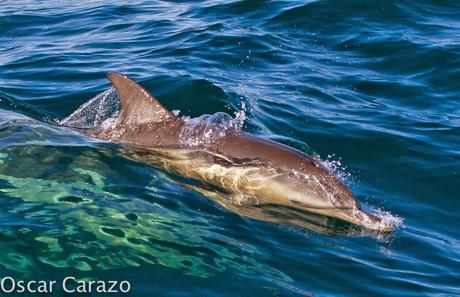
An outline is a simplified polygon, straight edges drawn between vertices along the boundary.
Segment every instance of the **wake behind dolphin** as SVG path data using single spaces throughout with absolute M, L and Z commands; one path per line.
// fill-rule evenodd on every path
M 120 111 L 115 105 L 107 106 L 106 110 L 110 110 L 108 119 L 95 118 L 93 122 L 78 128 L 86 134 L 97 139 L 124 144 L 132 148 L 125 156 L 144 162 L 172 173 L 209 184 L 225 191 L 226 195 L 220 195 L 215 192 L 201 189 L 203 193 L 230 210 L 256 219 L 273 221 L 258 211 L 264 207 L 290 209 L 304 211 L 338 219 L 372 230 L 388 232 L 393 230 L 392 223 L 388 220 L 363 211 L 359 203 L 349 189 L 343 184 L 318 161 L 304 153 L 282 144 L 254 136 L 240 131 L 240 122 L 223 113 L 191 119 L 180 118 L 166 108 L 137 83 L 126 76 L 116 73 L 109 73 L 108 77 L 118 94 Z M 70 127 L 75 123 L 74 114 L 61 123 Z M 83 105 L 78 111 L 92 112 L 90 102 Z M 296 225 L 303 226 L 302 222 L 297 221 Z

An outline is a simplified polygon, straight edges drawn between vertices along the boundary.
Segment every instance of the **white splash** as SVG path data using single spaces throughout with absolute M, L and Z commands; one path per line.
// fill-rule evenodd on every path
M 337 159 L 333 159 L 335 158 L 335 154 L 331 154 L 333 155 L 328 155 L 326 159 L 321 159 L 319 156 L 315 156 L 315 160 L 317 161 L 323 166 L 331 173 L 342 182 L 345 184 L 350 184 L 353 179 L 353 175 L 349 172 L 347 166 L 342 163 L 341 158 Z
M 397 228 L 403 226 L 404 220 L 404 219 L 387 211 L 385 211 L 381 209 L 369 209 L 368 212 L 382 219 L 381 223 L 384 224 L 391 225 L 395 228 Z
M 235 119 L 226 113 L 222 112 L 218 112 L 212 115 L 203 115 L 196 118 L 182 117 L 185 123 L 179 137 L 179 143 L 184 146 L 189 147 L 203 147 L 210 148 L 216 145 L 221 139 L 227 135 L 238 132 L 240 131 L 246 118 L 246 110 L 244 102 L 242 102 L 242 110 L 235 113 Z
M 79 107 L 79 108 L 66 118 L 59 122 L 60 125 L 83 129 L 88 129 L 98 127 L 102 125 L 107 125 L 107 121 L 111 119 L 116 119 L 120 106 L 118 96 L 114 88 L 111 88 L 97 95 L 93 98 Z

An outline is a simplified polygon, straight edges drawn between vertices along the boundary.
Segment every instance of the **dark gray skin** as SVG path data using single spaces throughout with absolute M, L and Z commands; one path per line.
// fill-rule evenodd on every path
M 235 132 L 223 137 L 211 148 L 202 148 L 203 153 L 194 156 L 202 157 L 205 162 L 212 162 L 204 166 L 211 166 L 213 161 L 209 161 L 209 151 L 232 161 L 235 167 L 244 166 L 244 162 L 257 161 L 259 165 L 278 169 L 287 173 L 271 175 L 261 169 L 261 175 L 268 174 L 266 181 L 260 178 L 248 179 L 252 185 L 248 186 L 246 181 L 236 191 L 240 194 L 247 194 L 263 196 L 256 200 L 258 204 L 276 204 L 308 211 L 340 219 L 369 229 L 388 232 L 393 230 L 392 225 L 373 215 L 362 211 L 360 205 L 349 189 L 319 163 L 308 155 L 285 145 L 244 133 Z M 114 86 L 120 99 L 121 112 L 113 129 L 92 129 L 88 134 L 96 138 L 117 142 L 145 149 L 170 149 L 174 150 L 189 149 L 179 142 L 179 137 L 185 124 L 183 120 L 175 116 L 165 108 L 152 96 L 138 84 L 126 76 L 116 73 L 109 73 L 108 77 Z M 186 176 L 202 180 L 221 187 L 232 186 L 235 180 L 223 181 L 226 177 L 216 175 L 206 176 L 201 168 L 195 168 L 191 165 L 185 168 L 182 162 L 166 166 L 166 169 Z M 308 177 L 302 181 L 293 177 L 290 171 L 303 174 Z M 260 192 L 254 192 L 254 188 L 261 188 Z M 268 186 L 269 182 L 274 184 L 273 189 Z M 301 198 L 303 190 L 305 194 L 305 199 Z M 226 208 L 235 210 L 234 206 Z M 190 164 L 194 163 L 192 157 Z

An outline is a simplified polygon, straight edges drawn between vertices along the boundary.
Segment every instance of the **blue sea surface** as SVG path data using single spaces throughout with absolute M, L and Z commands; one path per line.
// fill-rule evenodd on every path
M 5 0 L 0 7 L 0 278 L 7 276 L 28 280 L 61 279 L 67 275 L 86 280 L 130 280 L 134 296 L 460 296 L 460 1 L 256 1 L 51 1 Z M 105 76 L 110 71 L 125 73 L 138 81 L 170 109 L 192 117 L 219 112 L 246 114 L 243 130 L 315 154 L 350 187 L 365 209 L 393 218 L 397 227 L 394 233 L 365 235 L 324 232 L 252 219 L 230 211 L 196 191 L 179 183 L 164 171 L 122 157 L 116 144 L 98 142 L 56 123 L 83 104 L 111 87 Z

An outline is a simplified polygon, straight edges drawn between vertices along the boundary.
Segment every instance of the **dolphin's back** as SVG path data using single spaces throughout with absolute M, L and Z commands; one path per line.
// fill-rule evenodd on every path
M 309 156 L 299 151 L 285 145 L 269 140 L 256 137 L 243 133 L 236 133 L 224 137 L 220 142 L 217 148 L 218 153 L 225 155 L 234 159 L 254 159 L 265 160 L 271 163 L 272 165 L 302 172 L 306 171 L 311 172 L 312 170 L 320 172 L 322 170 L 317 162 Z

